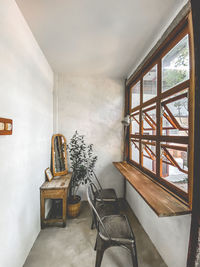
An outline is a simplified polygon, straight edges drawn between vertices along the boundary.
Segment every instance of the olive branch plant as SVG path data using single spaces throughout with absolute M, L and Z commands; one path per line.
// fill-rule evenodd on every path
M 88 183 L 91 175 L 94 170 L 97 159 L 97 155 L 94 155 L 93 148 L 93 144 L 86 145 L 84 137 L 84 135 L 79 135 L 77 131 L 76 130 L 74 134 L 72 137 L 68 146 L 67 146 L 69 153 L 69 157 L 71 165 L 72 175 L 71 182 L 70 180 L 69 198 L 71 202 L 75 201 L 76 199 L 77 192 L 81 184 L 84 185 Z

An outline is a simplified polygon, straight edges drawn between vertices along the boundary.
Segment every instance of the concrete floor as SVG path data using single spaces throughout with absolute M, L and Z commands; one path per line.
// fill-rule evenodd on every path
M 91 222 L 91 215 L 87 202 L 82 202 L 81 213 L 77 219 L 68 219 L 66 228 L 56 227 L 49 227 L 41 230 L 26 260 L 24 267 L 95 267 L 95 259 L 96 253 L 93 248 L 95 243 L 96 235 L 96 230 L 90 230 Z M 149 238 L 128 206 L 123 201 L 121 204 L 123 213 L 127 214 L 132 226 L 136 239 L 139 267 L 167 267 L 160 256 Z M 120 247 L 113 247 L 115 248 L 110 248 L 105 251 L 101 267 L 132 267 L 131 257 L 128 251 Z

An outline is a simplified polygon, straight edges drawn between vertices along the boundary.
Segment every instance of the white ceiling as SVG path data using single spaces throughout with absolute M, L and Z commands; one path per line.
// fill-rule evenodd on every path
M 73 75 L 89 75 L 113 77 L 126 77 L 130 72 L 142 59 L 169 24 L 176 14 L 187 1 L 185 0 L 85 0 L 16 0 L 35 37 L 53 69 L 55 72 L 66 73 Z

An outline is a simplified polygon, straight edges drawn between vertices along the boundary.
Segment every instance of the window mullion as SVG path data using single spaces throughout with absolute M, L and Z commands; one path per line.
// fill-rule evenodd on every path
M 143 127 L 142 112 L 142 108 L 141 108 L 143 101 L 143 78 L 141 78 L 140 85 L 140 115 L 139 113 L 140 119 L 140 137 L 143 134 Z M 140 138 L 139 143 L 140 157 L 140 161 L 139 161 L 141 166 L 143 166 L 143 153 L 142 149 L 141 138 Z
M 158 179 L 160 179 L 160 175 L 162 166 L 162 160 L 160 152 L 160 136 L 162 132 L 161 126 L 162 128 L 161 115 L 161 102 L 160 98 L 161 94 L 162 73 L 161 72 L 162 68 L 161 63 L 161 58 L 158 63 L 157 74 L 157 92 L 158 100 L 156 104 L 157 127 L 155 128 L 157 129 L 156 134 L 157 138 L 156 147 L 156 175 Z

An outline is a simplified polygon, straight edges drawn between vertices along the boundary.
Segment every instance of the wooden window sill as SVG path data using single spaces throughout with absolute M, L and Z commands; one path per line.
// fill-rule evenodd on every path
M 178 199 L 168 192 L 155 182 L 137 169 L 126 162 L 112 162 L 115 166 L 125 178 L 135 189 L 159 217 L 174 216 L 186 214 L 191 213 L 190 208 Z

